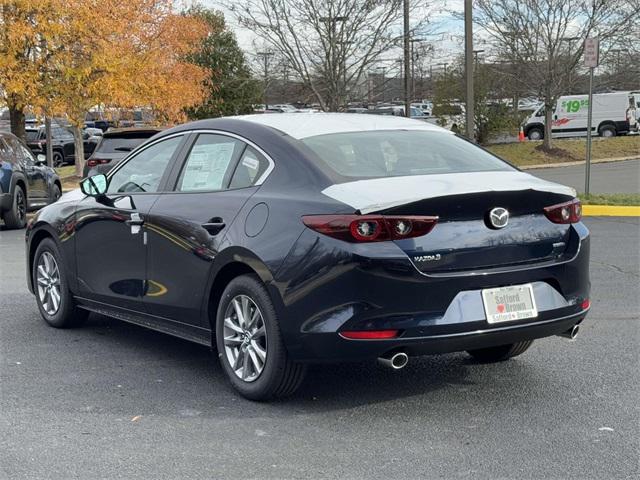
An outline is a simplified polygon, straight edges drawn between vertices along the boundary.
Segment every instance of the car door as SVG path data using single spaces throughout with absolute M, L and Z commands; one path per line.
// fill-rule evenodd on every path
M 201 309 L 214 258 L 223 247 L 226 234 L 241 208 L 255 191 L 260 180 L 270 165 L 267 159 L 239 138 L 219 133 L 200 133 L 194 139 L 183 163 L 174 173 L 175 187 L 173 191 L 162 194 L 152 208 L 144 227 L 148 232 L 148 279 L 149 287 L 145 300 L 149 312 L 156 315 L 207 328 L 201 321 Z
M 79 203 L 76 211 L 75 240 L 78 286 L 81 296 L 88 299 L 140 312 L 144 311 L 142 300 L 146 286 L 146 239 L 142 226 L 151 207 L 157 200 L 160 192 L 165 186 L 172 163 L 179 153 L 186 136 L 180 134 L 160 139 L 127 159 L 109 175 L 108 189 L 105 198 L 86 197 Z
M 66 128 L 62 127 L 57 127 L 54 134 L 57 138 L 57 143 L 63 148 L 64 152 L 65 159 L 69 160 L 75 158 L 75 148 L 74 137 L 72 133 Z
M 16 138 L 8 137 L 7 142 L 14 154 L 16 163 L 18 164 L 25 177 L 27 184 L 27 196 L 29 204 L 36 203 L 44 197 L 46 190 L 46 183 L 41 171 L 36 166 L 34 157 L 31 151 L 26 147 Z
M 25 170 L 31 190 L 30 195 L 31 198 L 41 200 L 48 198 L 47 179 L 45 170 L 43 166 L 37 164 L 35 157 L 29 149 L 20 143 L 20 149 L 25 162 Z

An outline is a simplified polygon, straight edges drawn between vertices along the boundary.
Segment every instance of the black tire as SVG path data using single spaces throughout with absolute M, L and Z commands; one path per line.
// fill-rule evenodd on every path
M 223 292 L 218 308 L 215 327 L 218 356 L 223 370 L 234 388 L 244 397 L 251 400 L 262 401 L 290 395 L 295 392 L 302 382 L 306 373 L 306 365 L 293 362 L 290 358 L 283 342 L 275 309 L 266 288 L 256 275 L 242 275 L 232 280 Z M 227 308 L 238 295 L 249 297 L 260 310 L 266 332 L 266 359 L 261 373 L 252 381 L 245 381 L 236 374 L 227 356 L 224 341 L 224 319 Z
M 31 275 L 36 301 L 42 317 L 50 326 L 57 328 L 71 328 L 81 326 L 86 320 L 89 314 L 88 311 L 78 308 L 68 287 L 68 281 L 66 277 L 59 249 L 53 240 L 49 238 L 45 238 L 38 246 L 35 252 Z M 48 313 L 43 304 L 39 292 L 37 277 L 38 264 L 39 264 L 41 257 L 46 253 L 50 254 L 56 262 L 58 267 L 60 283 L 60 295 L 59 306 L 56 312 L 52 314 Z
M 53 152 L 53 156 L 52 161 L 54 167 L 61 167 L 64 163 L 64 157 L 63 153 L 57 150 Z
M 544 132 L 541 128 L 535 127 L 533 127 L 527 132 L 527 136 L 529 140 L 535 141 L 544 139 Z
M 601 127 L 600 127 L 598 131 L 600 137 L 604 137 L 609 138 L 614 137 L 618 134 L 614 126 L 610 125 L 605 125 Z
M 508 359 L 523 354 L 532 344 L 534 340 L 530 340 L 511 344 L 475 350 L 469 350 L 468 352 L 472 357 L 480 362 L 485 363 L 497 362 L 504 361 Z
M 57 184 L 54 184 L 51 189 L 50 202 L 50 203 L 54 203 L 60 198 L 62 194 L 60 188 Z
M 27 198 L 24 190 L 18 185 L 16 185 L 14 191 L 13 202 L 11 208 L 3 214 L 3 218 L 5 223 L 5 227 L 9 229 L 23 229 L 26 225 Z

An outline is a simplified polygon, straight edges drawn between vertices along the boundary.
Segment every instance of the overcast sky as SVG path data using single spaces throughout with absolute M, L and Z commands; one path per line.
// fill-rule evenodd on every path
M 426 15 L 429 15 L 429 21 L 435 34 L 429 37 L 429 41 L 433 44 L 435 51 L 433 61 L 434 65 L 439 63 L 446 62 L 450 63 L 452 59 L 463 51 L 464 31 L 464 26 L 462 21 L 456 18 L 452 12 L 462 12 L 464 0 L 442 0 L 434 1 L 434 5 Z M 226 21 L 236 34 L 239 44 L 250 56 L 253 52 L 253 41 L 259 41 L 251 31 L 238 25 L 232 14 L 224 9 L 217 0 L 181 0 L 186 5 L 197 3 L 221 10 L 225 15 Z M 478 40 L 474 48 L 483 48 L 482 42 Z

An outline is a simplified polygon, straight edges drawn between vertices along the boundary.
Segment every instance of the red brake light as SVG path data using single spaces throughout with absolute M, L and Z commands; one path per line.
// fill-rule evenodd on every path
M 576 223 L 580 221 L 582 216 L 581 202 L 577 199 L 567 202 L 547 207 L 544 208 L 544 212 L 547 218 L 554 223 L 563 224 Z
M 589 299 L 585 299 L 581 304 L 581 309 L 584 310 L 589 309 L 591 305 L 591 303 Z
M 373 331 L 346 331 L 340 332 L 341 336 L 347 339 L 369 340 L 380 339 L 386 339 L 395 338 L 399 335 L 399 330 L 375 330 Z
M 302 217 L 303 223 L 308 227 L 323 234 L 349 242 L 370 242 L 394 240 L 417 237 L 425 235 L 433 229 L 438 220 L 438 216 L 396 216 L 374 215 L 310 215 Z
M 110 162 L 112 160 L 108 159 L 90 159 L 87 161 L 87 165 L 90 167 L 94 167 L 100 164 L 105 164 Z

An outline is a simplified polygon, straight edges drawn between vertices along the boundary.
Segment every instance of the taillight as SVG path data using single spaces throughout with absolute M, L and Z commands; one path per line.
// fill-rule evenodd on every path
M 374 215 L 309 215 L 302 217 L 303 223 L 308 227 L 320 233 L 349 242 L 373 242 L 404 239 L 425 235 L 433 229 L 438 220 L 438 216 L 396 216 Z
M 399 335 L 399 330 L 371 330 L 369 331 L 344 331 L 340 332 L 341 336 L 347 339 L 370 340 L 395 338 Z
M 94 167 L 101 164 L 106 164 L 110 162 L 112 160 L 110 159 L 90 159 L 87 161 L 87 165 L 90 167 Z
M 580 221 L 582 216 L 581 202 L 577 199 L 574 200 L 544 208 L 544 212 L 547 218 L 554 223 L 563 224 L 576 223 Z

